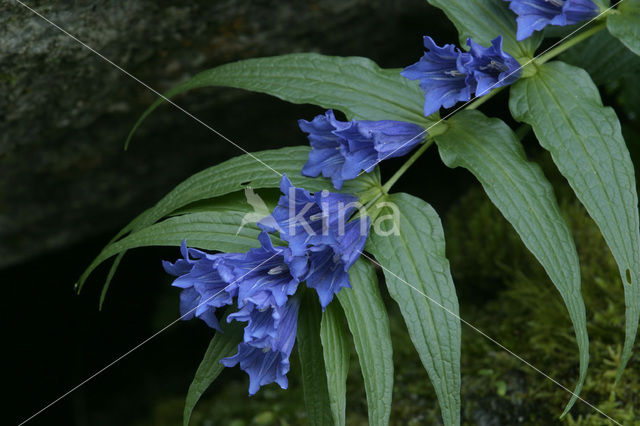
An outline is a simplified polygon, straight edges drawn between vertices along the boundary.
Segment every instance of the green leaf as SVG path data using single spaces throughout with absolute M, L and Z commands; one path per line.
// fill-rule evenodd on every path
M 142 228 L 151 224 L 174 211 L 189 204 L 250 188 L 256 189 L 265 188 L 278 188 L 282 177 L 273 170 L 281 174 L 286 174 L 295 186 L 303 187 L 311 191 L 319 191 L 325 189 L 333 189 L 329 180 L 322 178 L 309 178 L 300 175 L 300 171 L 308 158 L 310 147 L 306 146 L 298 146 L 258 152 L 251 155 L 244 155 L 233 158 L 215 166 L 210 167 L 190 177 L 181 183 L 164 197 L 154 206 L 140 215 L 124 228 L 123 232 Z M 359 193 L 379 185 L 379 173 L 364 174 L 358 179 L 346 183 L 341 192 Z M 255 159 L 256 158 L 274 169 L 269 169 Z
M 333 420 L 327 385 L 327 378 L 323 356 L 323 351 L 320 336 L 321 313 L 319 301 L 315 292 L 308 290 L 303 292 L 298 322 L 297 339 L 301 368 L 304 397 L 308 421 L 311 426 L 333 425 Z
M 249 188 L 257 189 L 264 188 L 279 188 L 281 177 L 248 155 L 242 155 L 206 169 L 185 180 L 159 201 L 156 205 L 142 213 L 120 231 L 112 241 L 112 243 L 130 232 L 136 232 L 149 226 L 166 216 L 186 206 L 205 200 L 211 203 L 210 199 Z M 308 178 L 300 175 L 300 170 L 307 160 L 310 147 L 299 146 L 258 152 L 253 155 L 279 172 L 287 175 L 294 185 L 313 191 L 332 189 L 330 181 L 323 178 Z M 342 190 L 345 192 L 365 194 L 378 191 L 380 187 L 379 169 L 371 173 L 365 174 L 355 180 L 346 182 Z M 106 258 L 99 255 L 83 273 L 78 282 L 78 291 L 80 291 L 92 271 Z M 103 291 L 103 295 L 124 253 L 123 251 L 118 257 L 111 270 Z
M 370 234 L 368 242 L 368 251 L 374 254 L 384 272 L 390 295 L 398 304 L 408 328 L 411 339 L 431 380 L 440 404 L 444 425 L 458 425 L 460 421 L 460 357 L 461 335 L 457 298 L 445 252 L 444 236 L 440 220 L 433 208 L 423 201 L 407 194 L 395 194 L 384 198 L 387 206 L 382 207 L 377 217 L 375 231 Z
M 531 124 L 541 145 L 550 152 L 555 163 L 600 229 L 618 264 L 625 292 L 626 306 L 626 337 L 618 377 L 629 359 L 637 330 L 640 313 L 640 247 L 638 204 L 633 164 L 621 133 L 620 124 L 613 109 L 604 107 L 597 89 L 586 71 L 561 62 L 552 62 L 540 66 L 536 75 L 518 82 L 511 89 L 510 109 L 516 119 Z
M 249 59 L 223 65 L 200 73 L 165 93 L 166 98 L 171 98 L 181 93 L 197 88 L 215 86 L 225 86 L 269 94 L 289 102 L 301 104 L 307 103 L 342 111 L 350 119 L 355 118 L 369 120 L 400 120 L 425 125 L 430 122 L 422 115 L 424 94 L 416 82 L 412 82 L 402 77 L 399 69 L 382 69 L 369 59 L 361 57 L 341 57 L 327 56 L 314 53 L 300 53 L 273 57 Z M 145 118 L 157 107 L 165 101 L 161 98 L 152 104 L 142 115 L 128 136 L 126 144 L 130 141 L 133 134 Z
M 325 365 L 329 399 L 333 421 L 336 426 L 345 424 L 346 390 L 346 383 L 349 366 L 349 343 L 344 320 L 344 316 L 338 302 L 335 301 L 329 304 L 322 315 L 320 333 Z
M 521 62 L 532 57 L 542 38 L 541 34 L 537 33 L 522 42 L 516 41 L 516 15 L 508 9 L 508 3 L 503 0 L 427 0 L 430 4 L 443 10 L 447 16 L 454 24 L 459 32 L 460 45 L 465 47 L 467 38 L 471 38 L 476 42 L 482 45 L 489 46 L 491 41 L 501 34 L 503 38 L 503 47 L 505 51 L 513 56 Z M 437 44 L 443 44 L 442 40 Z
M 99 265 L 108 258 L 134 248 L 150 246 L 180 246 L 182 241 L 186 239 L 189 247 L 227 252 L 242 252 L 260 245 L 257 240 L 260 230 L 254 225 L 246 225 L 238 232 L 243 215 L 226 211 L 216 212 L 212 211 L 184 215 L 171 218 L 140 230 L 106 246 L 89 266 L 85 272 L 87 276 Z M 273 243 L 280 242 L 275 238 Z
M 378 286 L 378 282 L 374 267 L 360 258 L 349 270 L 350 281 L 352 288 L 344 288 L 338 294 L 338 298 L 346 316 L 348 325 L 353 337 L 363 376 L 367 398 L 369 424 L 373 426 L 381 426 L 388 425 L 391 408 L 393 387 L 393 352 L 390 333 L 389 320 Z
M 608 16 L 607 21 L 607 27 L 610 33 L 622 41 L 623 44 L 637 55 L 640 55 L 640 0 L 626 0 L 621 3 L 616 12 Z
M 221 359 L 235 354 L 238 345 L 242 340 L 244 324 L 235 321 L 228 323 L 224 319 L 220 321 L 222 332 L 217 332 L 211 341 L 205 353 L 204 357 L 197 370 L 188 391 L 183 412 L 183 426 L 188 426 L 193 410 L 202 395 L 218 376 L 224 367 L 220 362 Z
M 609 86 L 614 85 L 622 78 L 629 76 L 635 77 L 640 67 L 640 57 L 636 56 L 617 39 L 604 30 L 587 39 L 581 42 L 565 52 L 560 57 L 562 61 L 585 69 L 590 75 L 596 84 Z
M 501 120 L 488 118 L 478 111 L 463 111 L 447 121 L 449 128 L 444 134 L 435 137 L 443 162 L 450 167 L 464 167 L 475 175 L 491 200 L 514 227 L 526 246 L 540 262 L 560 293 L 569 312 L 576 334 L 580 357 L 580 376 L 574 393 L 565 412 L 575 403 L 585 379 L 589 360 L 589 346 L 584 303 L 581 292 L 580 268 L 576 248 L 569 229 L 559 210 L 553 190 L 538 165 L 528 162 L 523 148 L 514 132 Z

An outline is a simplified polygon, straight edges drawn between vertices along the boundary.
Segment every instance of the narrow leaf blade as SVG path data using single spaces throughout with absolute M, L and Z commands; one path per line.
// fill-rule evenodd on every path
M 333 421 L 327 385 L 327 379 L 320 336 L 321 312 L 319 301 L 315 293 L 311 291 L 304 291 L 298 322 L 297 341 L 302 373 L 302 378 L 304 397 L 308 421 L 311 426 L 328 426 L 333 425 Z
M 193 410 L 202 395 L 218 376 L 224 367 L 220 362 L 221 359 L 233 355 L 237 350 L 237 346 L 242 340 L 243 324 L 236 322 L 228 323 L 225 321 L 220 321 L 223 332 L 217 332 L 211 341 L 205 353 L 204 357 L 197 370 L 188 391 L 183 412 L 183 426 L 188 426 Z
M 322 315 L 320 333 L 325 365 L 329 399 L 333 421 L 336 426 L 345 426 L 346 393 L 346 383 L 349 366 L 349 343 L 344 320 L 344 316 L 338 302 L 329 304 Z
M 449 127 L 446 133 L 435 137 L 441 156 L 447 167 L 464 167 L 475 175 L 491 200 L 514 227 L 523 242 L 539 261 L 560 293 L 568 310 L 575 330 L 580 355 L 580 374 L 574 393 L 565 412 L 574 404 L 582 388 L 586 376 L 589 359 L 589 343 L 586 322 L 586 313 L 581 291 L 580 267 L 577 252 L 569 228 L 561 214 L 551 186 L 538 166 L 527 161 L 525 153 L 515 133 L 501 120 L 488 118 L 478 111 L 464 111 L 447 122 Z
M 190 204 L 244 190 L 249 187 L 253 189 L 268 188 L 278 188 L 281 180 L 280 176 L 256 161 L 250 155 L 242 155 L 206 169 L 188 178 L 171 191 L 154 206 L 142 213 L 120 231 L 110 244 L 130 232 L 134 232 L 147 227 L 173 212 Z M 314 191 L 332 188 L 329 180 L 320 178 L 311 179 L 300 175 L 300 170 L 307 160 L 310 147 L 300 146 L 258 152 L 253 155 L 283 174 L 287 174 L 294 185 Z M 380 186 L 380 177 L 377 168 L 373 173 L 365 174 L 356 180 L 345 183 L 342 191 L 353 193 L 371 191 Z M 83 273 L 78 282 L 78 289 L 81 290 L 92 271 L 106 258 L 101 253 Z M 108 276 L 112 277 L 118 262 L 115 262 Z M 117 258 L 121 259 L 123 253 Z
M 115 255 L 120 255 L 126 251 L 134 248 L 152 246 L 180 246 L 182 241 L 186 239 L 189 246 L 206 250 L 212 250 L 228 252 L 242 252 L 259 245 L 257 238 L 260 232 L 257 227 L 249 225 L 238 231 L 243 216 L 239 213 L 219 212 L 212 211 L 183 215 L 168 219 L 143 229 L 105 247 L 87 269 L 85 274 L 89 275 L 104 261 Z
M 199 73 L 191 79 L 173 88 L 165 94 L 165 98 L 171 98 L 181 93 L 197 88 L 215 86 L 225 86 L 269 94 L 289 102 L 314 104 L 326 108 L 333 108 L 344 112 L 349 119 L 354 118 L 370 120 L 398 120 L 424 124 L 428 122 L 422 114 L 423 93 L 417 83 L 404 79 L 398 69 L 382 69 L 369 59 L 361 57 L 345 57 L 329 56 L 312 53 L 299 53 L 273 57 L 249 59 L 224 65 Z M 161 98 L 149 107 L 140 118 L 130 133 L 126 143 L 128 145 L 133 134 L 145 118 L 165 100 Z
M 423 201 L 407 194 L 395 194 L 384 198 L 388 205 L 382 208 L 377 220 L 380 229 L 369 236 L 368 249 L 383 268 L 390 295 L 399 305 L 412 341 L 431 380 L 440 404 L 444 425 L 460 425 L 460 364 L 461 328 L 458 313 L 458 302 L 445 253 L 444 235 L 439 217 L 432 207 Z
M 388 425 L 391 408 L 394 376 L 393 353 L 390 331 L 389 320 L 378 286 L 378 282 L 374 267 L 361 258 L 350 268 L 349 275 L 352 288 L 342 289 L 338 294 L 338 298 L 346 316 L 348 325 L 352 335 L 363 375 L 367 399 L 369 424 L 373 426 L 383 426 Z
M 551 62 L 539 67 L 537 74 L 530 78 L 519 81 L 511 90 L 510 109 L 516 119 L 531 124 L 541 145 L 550 152 L 555 163 L 600 229 L 618 265 L 624 288 L 626 303 L 626 337 L 618 373 L 619 377 L 630 357 L 640 317 L 640 242 L 637 192 L 633 165 L 622 135 L 619 121 L 613 109 L 604 107 L 597 88 L 586 71 L 561 62 Z

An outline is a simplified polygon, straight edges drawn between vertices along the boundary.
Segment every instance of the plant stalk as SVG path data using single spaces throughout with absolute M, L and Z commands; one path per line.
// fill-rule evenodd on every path
M 523 67 L 534 65 L 541 65 L 545 63 L 572 47 L 594 35 L 606 27 L 606 22 L 602 22 L 583 32 L 534 59 L 526 63 Z M 430 135 L 426 141 L 401 167 L 383 186 L 384 193 L 388 193 L 391 188 L 400 178 L 433 143 L 433 139 Z M 476 109 L 504 89 L 506 85 L 493 90 L 488 94 L 477 99 L 465 106 L 462 110 L 472 110 Z M 445 119 L 439 120 L 444 121 Z

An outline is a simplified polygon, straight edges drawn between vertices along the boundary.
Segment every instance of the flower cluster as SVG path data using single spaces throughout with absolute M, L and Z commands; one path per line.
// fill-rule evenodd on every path
M 294 187 L 285 174 L 281 182 L 282 195 L 273 213 L 258 224 L 263 230 L 259 236 L 260 247 L 241 253 L 210 254 L 182 245 L 182 258 L 173 263 L 163 262 L 164 268 L 170 274 L 176 276 L 173 285 L 183 289 L 180 296 L 180 309 L 183 319 L 199 318 L 212 328 L 221 330 L 216 315 L 216 308 L 235 304 L 237 311 L 227 316 L 227 321 L 245 321 L 243 341 L 239 344 L 237 354 L 220 361 L 227 367 L 238 365 L 250 376 L 249 394 L 255 394 L 262 385 L 276 382 L 283 388 L 287 387 L 287 373 L 289 369 L 289 357 L 295 341 L 299 303 L 296 292 L 301 281 L 317 291 L 323 309 L 330 303 L 336 293 L 343 287 L 350 287 L 348 271 L 363 250 L 370 226 L 368 216 L 346 221 L 355 213 L 357 198 L 351 195 L 323 192 L 312 194 L 303 189 Z M 287 246 L 275 247 L 269 235 L 276 231 Z
M 312 150 L 308 161 L 302 169 L 302 174 L 311 177 L 323 176 L 331 179 L 336 189 L 341 189 L 344 181 L 354 179 L 362 172 L 371 172 L 379 162 L 386 159 L 405 155 L 426 138 L 426 130 L 420 126 L 412 123 L 391 120 L 375 121 L 353 120 L 349 122 L 343 122 L 336 119 L 332 110 L 327 110 L 324 115 L 318 115 L 311 121 L 299 120 L 299 125 L 302 131 L 307 133 Z
M 540 31 L 548 25 L 564 26 L 576 24 L 587 20 L 596 17 L 601 9 L 591 0 L 504 0 L 510 2 L 509 8 L 517 14 L 517 40 L 521 41 L 529 37 L 536 31 Z
M 424 45 L 428 50 L 418 62 L 405 68 L 401 74 L 409 80 L 420 80 L 420 86 L 425 93 L 424 114 L 428 116 L 436 112 L 442 107 L 451 108 L 458 102 L 470 100 L 473 95 L 480 96 L 488 94 L 491 89 L 512 84 L 521 76 L 520 63 L 502 50 L 502 37 L 498 36 L 492 42 L 490 47 L 484 47 L 468 39 L 467 43 L 470 48 L 469 52 L 463 52 L 450 43 L 440 48 L 430 37 L 424 37 Z

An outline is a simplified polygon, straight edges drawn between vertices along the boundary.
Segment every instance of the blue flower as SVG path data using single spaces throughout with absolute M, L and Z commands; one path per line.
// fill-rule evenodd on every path
M 424 115 L 428 116 L 438 111 L 440 107 L 451 108 L 458 102 L 470 100 L 475 88 L 475 82 L 467 71 L 466 64 L 470 59 L 470 54 L 462 52 L 452 44 L 447 44 L 442 47 L 437 46 L 431 37 L 424 37 L 424 45 L 428 50 L 418 62 L 405 68 L 400 75 L 411 80 L 420 80 L 420 86 L 425 93 Z
M 229 320 L 249 321 L 245 329 L 243 342 L 238 345 L 238 353 L 234 356 L 222 359 L 221 363 L 229 368 L 239 364 L 241 369 L 248 373 L 250 381 L 249 394 L 254 395 L 261 386 L 275 382 L 283 389 L 288 388 L 288 381 L 286 375 L 290 368 L 289 358 L 295 341 L 299 303 L 298 297 L 290 297 L 285 305 L 281 307 L 274 307 L 262 310 L 257 309 L 256 305 L 248 304 L 236 314 L 229 316 Z
M 243 307 L 245 303 L 251 302 L 260 309 L 268 308 L 273 305 L 282 306 L 287 302 L 288 297 L 294 294 L 301 279 L 307 271 L 307 260 L 305 256 L 293 256 L 289 247 L 274 247 L 267 233 L 263 231 L 258 238 L 262 247 L 252 249 L 245 253 L 225 258 L 219 269 L 222 277 L 229 282 L 233 282 L 237 288 L 238 306 Z
M 491 41 L 491 47 L 484 47 L 476 43 L 469 38 L 466 42 L 470 48 L 471 59 L 466 63 L 466 68 L 477 84 L 476 91 L 476 96 L 480 97 L 489 93 L 491 89 L 512 84 L 521 76 L 521 67 L 518 61 L 502 50 L 502 35 Z
M 259 226 L 268 232 L 279 231 L 280 238 L 288 242 L 292 256 L 305 256 L 308 246 L 322 244 L 336 244 L 335 234 L 331 229 L 336 229 L 341 221 L 343 225 L 357 207 L 357 197 L 347 194 L 331 193 L 327 191 L 323 191 L 313 194 L 301 188 L 294 187 L 286 175 L 281 178 L 280 189 L 283 194 L 271 215 L 259 222 Z
M 312 149 L 310 153 L 308 162 L 303 167 L 302 172 L 303 176 L 318 177 L 321 173 L 323 177 L 331 178 L 334 185 L 337 189 L 341 188 L 344 179 L 342 177 L 342 170 L 345 160 L 344 154 L 347 149 L 346 141 L 333 133 L 336 129 L 340 129 L 350 124 L 341 122 L 336 119 L 332 110 L 327 110 L 324 115 L 318 115 L 310 122 L 303 120 L 298 121 L 299 126 L 302 131 L 308 134 L 308 138 Z
M 315 289 L 318 294 L 323 311 L 335 296 L 343 287 L 350 287 L 348 271 L 361 254 L 367 239 L 370 222 L 369 217 L 362 217 L 345 224 L 343 232 L 339 235 L 338 244 L 331 246 L 325 245 L 310 247 L 309 269 L 306 279 L 306 286 Z
M 302 130 L 307 133 L 312 149 L 309 155 L 309 159 L 302 169 L 303 176 L 316 177 L 321 174 L 325 177 L 331 178 L 335 188 L 340 189 L 344 181 L 354 179 L 363 171 L 370 173 L 379 162 L 388 158 L 397 157 L 407 153 L 424 140 L 426 133 L 422 127 L 415 124 L 398 121 L 371 121 L 353 120 L 349 122 L 342 122 L 336 119 L 332 110 L 327 110 L 324 115 L 317 116 L 310 122 L 303 120 L 299 120 L 299 125 Z
M 386 159 L 405 155 L 426 138 L 426 130 L 420 126 L 412 123 L 388 120 L 376 121 L 358 121 L 354 120 L 349 127 L 334 130 L 334 133 L 346 140 L 348 147 L 344 153 L 345 163 L 342 169 L 342 178 L 347 179 L 354 179 L 363 171 L 370 173 L 378 163 Z
M 517 40 L 521 41 L 531 36 L 533 32 L 541 30 L 548 25 L 552 25 L 563 26 L 576 24 L 594 17 L 598 15 L 599 11 L 599 7 L 591 0 L 505 0 L 510 2 L 509 8 L 517 14 Z
M 173 264 L 163 260 L 163 266 L 166 272 L 177 277 L 172 285 L 183 289 L 180 295 L 180 312 L 183 320 L 189 320 L 195 316 L 203 320 L 209 326 L 220 331 L 219 323 L 215 315 L 216 308 L 232 304 L 233 300 L 237 293 L 237 286 L 224 280 L 220 274 L 219 268 L 222 261 L 234 255 L 224 254 L 212 255 L 195 249 L 186 247 L 186 241 L 183 241 L 181 248 L 183 259 L 179 259 Z

